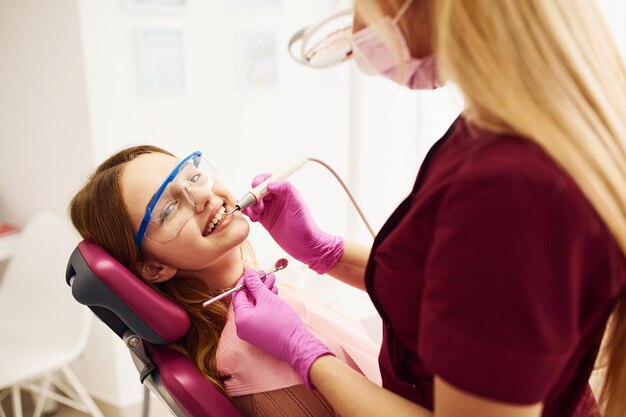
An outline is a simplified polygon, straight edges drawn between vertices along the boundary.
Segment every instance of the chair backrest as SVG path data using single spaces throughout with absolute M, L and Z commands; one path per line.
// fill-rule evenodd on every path
M 207 380 L 201 374 L 189 360 L 177 352 L 162 346 L 183 337 L 189 329 L 190 323 L 188 315 L 182 308 L 156 292 L 128 270 L 99 246 L 90 241 L 81 241 L 73 252 L 67 265 L 66 278 L 67 283 L 72 286 L 72 293 L 75 299 L 88 307 L 121 338 L 130 330 L 147 342 L 148 352 L 159 373 L 158 378 L 177 405 L 190 417 L 241 417 L 241 413 Z
M 18 243 L 0 283 L 0 319 L 18 325 L 21 336 L 26 338 L 30 332 L 35 338 L 34 342 L 45 343 L 52 351 L 65 352 L 67 361 L 71 361 L 84 350 L 89 334 L 92 317 L 90 313 L 72 301 L 72 297 L 62 286 L 58 285 L 58 278 L 65 270 L 66 259 L 78 242 L 79 238 L 64 218 L 43 212 L 35 216 L 27 223 L 21 232 Z

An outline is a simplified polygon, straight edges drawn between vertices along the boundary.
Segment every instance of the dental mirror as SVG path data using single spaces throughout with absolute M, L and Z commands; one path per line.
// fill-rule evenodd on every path
M 276 272 L 283 269 L 287 267 L 288 263 L 288 260 L 285 258 L 280 258 L 275 262 L 274 267 L 275 267 L 274 271 L 268 273 L 271 273 Z
M 246 284 L 241 284 L 234 287 L 202 303 L 203 307 L 207 307 L 207 306 L 228 296 L 231 294 L 244 288 Z M 280 258 L 275 262 L 273 270 L 262 274 L 259 278 L 264 281 L 264 278 L 268 275 L 286 268 L 288 264 L 288 260 L 285 258 Z

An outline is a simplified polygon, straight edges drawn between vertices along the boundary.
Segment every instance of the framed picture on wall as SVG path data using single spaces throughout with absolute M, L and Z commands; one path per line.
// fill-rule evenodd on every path
M 236 85 L 240 91 L 247 90 L 251 90 L 272 89 L 276 87 L 277 81 L 277 74 L 276 37 L 274 33 L 268 32 L 264 33 L 235 33 L 235 65 Z
M 141 95 L 149 97 L 177 96 L 185 93 L 185 70 L 183 46 L 183 32 L 179 29 L 143 29 L 137 31 L 137 61 L 139 90 Z
M 182 13 L 186 12 L 188 0 L 123 0 L 123 9 L 127 12 L 133 14 L 159 14 Z

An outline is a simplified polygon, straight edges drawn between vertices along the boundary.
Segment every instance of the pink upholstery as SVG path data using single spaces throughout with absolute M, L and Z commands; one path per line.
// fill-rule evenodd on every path
M 167 341 L 176 341 L 185 335 L 189 328 L 190 322 L 188 315 L 182 308 L 158 294 L 113 258 L 99 246 L 89 241 L 83 241 L 79 243 L 78 248 L 84 259 L 96 276 L 149 327 L 163 339 Z
M 189 360 L 173 350 L 158 345 L 146 344 L 151 358 L 160 372 L 161 382 L 168 392 L 188 416 L 198 416 L 242 417 L 241 414 L 228 399 L 222 395 L 206 380 Z

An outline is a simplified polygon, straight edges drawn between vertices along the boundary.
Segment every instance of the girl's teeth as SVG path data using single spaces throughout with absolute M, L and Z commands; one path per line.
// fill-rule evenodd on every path
M 207 234 L 211 233 L 212 231 L 220 221 L 221 221 L 224 216 L 226 211 L 225 207 L 222 206 L 218 211 L 215 217 L 211 220 L 212 225 L 210 225 L 207 231 Z

